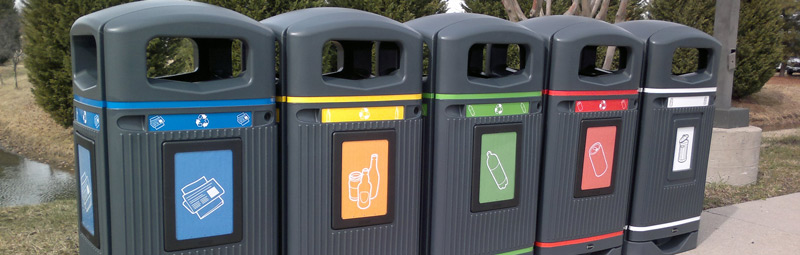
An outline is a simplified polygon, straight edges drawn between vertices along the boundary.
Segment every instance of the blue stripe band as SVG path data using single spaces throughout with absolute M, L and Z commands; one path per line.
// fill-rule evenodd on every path
M 275 98 L 252 99 L 226 100 L 187 101 L 163 101 L 141 102 L 107 102 L 90 99 L 74 95 L 74 101 L 87 105 L 100 108 L 119 109 L 125 110 L 128 109 L 154 109 L 177 108 L 195 108 L 218 107 L 234 107 L 271 105 L 275 103 Z

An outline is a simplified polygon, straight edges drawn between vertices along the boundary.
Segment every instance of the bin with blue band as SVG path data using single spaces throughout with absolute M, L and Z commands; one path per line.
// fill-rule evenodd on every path
M 675 23 L 660 21 L 632 21 L 618 24 L 646 42 L 646 54 L 642 93 L 641 126 L 630 213 L 624 250 L 628 254 L 675 254 L 695 248 L 697 244 L 699 221 L 703 206 L 704 191 L 712 131 L 717 77 L 716 71 L 719 64 L 720 43 L 711 36 L 699 30 Z M 697 65 L 694 70 L 673 70 L 673 56 L 679 49 L 695 49 Z
M 281 50 L 279 89 L 282 160 L 283 254 L 418 254 L 419 245 L 422 122 L 421 115 L 421 81 L 422 45 L 420 35 L 405 25 L 375 14 L 343 8 L 313 8 L 283 14 L 261 21 L 276 33 Z M 335 52 L 334 67 L 323 74 L 323 60 L 328 52 Z
M 534 245 L 536 254 L 620 254 L 623 241 L 623 229 L 626 223 L 638 124 L 638 88 L 640 83 L 643 43 L 627 31 L 607 23 L 584 17 L 566 16 L 551 16 L 524 21 L 520 24 L 547 38 L 549 70 L 545 93 L 545 123 L 542 171 L 536 241 Z M 598 46 L 616 46 L 619 51 L 616 65 L 602 69 L 605 49 Z
M 533 254 L 533 243 L 536 227 L 536 213 L 543 124 L 542 99 L 541 93 L 544 85 L 545 57 L 544 38 L 523 27 L 505 20 L 485 15 L 460 13 L 435 15 L 421 18 L 405 23 L 421 33 L 430 51 L 430 72 L 424 82 L 424 102 L 427 108 L 426 123 L 426 147 L 424 171 L 427 181 L 422 239 L 425 254 Z M 518 65 L 513 64 L 514 57 L 518 57 Z M 518 55 L 510 54 L 517 49 Z
M 215 6 L 185 1 L 143 1 L 113 7 L 84 16 L 76 21 L 71 29 L 75 117 L 76 164 L 80 181 L 80 254 L 177 254 L 196 253 L 233 254 L 276 254 L 278 250 L 277 127 L 274 120 L 274 37 L 269 29 L 241 14 Z M 171 76 L 148 78 L 147 51 L 148 42 L 157 37 L 187 38 L 192 41 L 196 68 L 193 72 Z M 234 75 L 233 52 L 235 39 L 242 42 L 241 73 Z

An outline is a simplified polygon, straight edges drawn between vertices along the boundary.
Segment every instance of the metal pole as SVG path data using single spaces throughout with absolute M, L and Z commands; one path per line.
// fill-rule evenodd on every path
M 740 5 L 740 0 L 717 0 L 715 13 L 714 32 L 713 36 L 722 44 L 722 51 L 720 55 L 720 63 L 718 71 L 717 97 L 715 103 L 717 111 L 715 116 L 714 127 L 727 128 L 745 127 L 749 125 L 749 110 L 742 108 L 733 108 L 731 104 L 735 66 L 736 64 L 736 51 Z

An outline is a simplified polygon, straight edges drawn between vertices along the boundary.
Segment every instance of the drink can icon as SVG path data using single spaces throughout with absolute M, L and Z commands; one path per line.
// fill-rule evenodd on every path
M 606 154 L 602 145 L 600 142 L 596 142 L 589 148 L 588 152 L 591 165 L 593 170 L 596 177 L 600 177 L 604 175 L 607 171 L 609 166 L 608 167 L 608 162 L 606 158 Z

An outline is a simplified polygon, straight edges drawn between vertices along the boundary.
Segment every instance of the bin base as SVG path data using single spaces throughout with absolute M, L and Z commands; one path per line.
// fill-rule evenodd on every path
M 534 250 L 534 254 L 541 255 L 622 255 L 622 242 L 623 244 L 622 236 L 618 236 L 611 238 L 589 241 L 578 243 L 571 243 L 567 245 L 559 246 L 542 247 L 542 245 L 535 245 Z
M 698 232 L 694 231 L 689 233 L 645 242 L 639 242 L 625 241 L 623 247 L 624 253 L 631 255 L 664 255 L 681 253 L 696 248 L 698 237 Z

